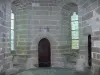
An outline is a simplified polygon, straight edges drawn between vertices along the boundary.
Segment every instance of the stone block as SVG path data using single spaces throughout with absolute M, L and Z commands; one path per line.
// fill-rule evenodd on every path
M 16 33 L 15 37 L 16 35 L 18 38 L 18 34 L 24 34 L 28 34 L 28 30 L 16 30 L 17 35 Z
M 58 49 L 66 49 L 67 48 L 66 44 L 65 46 L 58 46 Z
M 53 15 L 40 15 L 36 16 L 32 16 L 32 19 L 36 19 L 41 20 L 39 19 L 46 20 L 60 20 L 61 19 L 60 15 L 56 16 L 58 15 L 54 16 L 56 15 L 51 16 Z
M 78 17 L 79 23 L 83 22 L 82 21 L 82 17 Z M 79 26 L 80 26 L 80 25 L 79 24 Z
M 88 41 L 87 40 L 83 40 L 79 42 L 81 44 L 79 45 L 86 46 L 88 45 Z
M 4 75 L 8 75 L 13 74 L 19 71 L 19 68 L 11 68 L 6 70 L 6 74 Z
M 98 0 L 98 6 L 100 6 L 100 0 Z M 100 7 L 99 7 L 100 8 Z
M 48 6 L 46 6 L 40 7 L 42 6 L 38 7 L 34 7 L 31 9 L 35 11 L 36 10 L 49 10 L 47 11 L 52 10 L 52 7 Z
M 9 57 L 10 55 L 9 51 L 8 53 L 5 53 L 5 57 Z
M 60 33 L 62 32 L 56 29 L 52 30 L 52 28 L 49 32 L 52 34 L 55 34 Z M 56 35 L 55 37 L 57 37 Z
M 84 9 L 88 7 L 90 3 L 89 4 L 89 0 L 87 0 L 83 6 L 82 4 L 82 9 Z
M 83 55 L 86 55 L 87 53 L 87 51 L 85 50 L 80 50 L 79 53 Z
M 40 20 L 40 24 L 43 25 L 57 25 L 59 23 L 57 21 L 49 20 Z
M 3 65 L 3 70 L 6 70 L 10 68 L 10 63 L 7 63 Z
M 28 50 L 28 49 L 27 45 L 17 45 L 16 48 L 16 50 L 22 50 L 20 51 L 24 50 Z
M 34 52 L 34 55 L 37 51 L 33 49 L 26 52 L 29 54 L 33 54 Z
M 97 13 L 100 15 L 100 7 L 99 7 L 95 10 L 96 12 Z M 97 0 L 99 1 L 100 1 L 100 0 Z M 99 4 L 100 4 L 100 3 L 99 2 Z
M 97 54 L 96 53 L 92 53 L 93 58 L 96 59 L 97 58 Z
M 25 64 L 26 68 L 27 69 L 35 68 L 34 64 L 36 64 L 36 61 L 34 61 L 34 58 L 29 58 L 27 61 L 26 66 Z
M 29 15 L 27 14 L 22 13 L 25 14 L 21 17 L 24 19 L 29 19 Z
M 94 59 L 92 59 L 92 62 L 97 65 L 100 65 L 100 60 Z
M 49 11 L 49 13 L 48 11 L 49 15 L 61 15 L 61 12 L 55 11 Z
M 4 58 L 4 54 L 2 54 L 4 53 L 0 54 L 0 60 L 3 60 Z
M 84 70 L 85 64 L 84 66 L 85 60 L 83 59 L 77 59 L 76 66 L 76 71 L 84 71 Z
M 2 60 L 0 62 L 0 72 L 1 70 L 2 65 L 6 62 L 3 60 Z
M 100 59 L 100 54 L 97 53 L 97 59 Z
M 59 50 L 55 48 L 56 49 L 53 48 L 51 49 L 53 49 L 52 52 L 53 53 L 59 53 Z
M 7 30 L 7 28 L 3 26 L 0 26 L 0 32 L 6 32 Z
M 58 12 L 62 9 L 59 7 L 53 6 L 52 9 L 52 11 L 58 11 Z
M 100 75 L 100 66 L 94 63 L 93 64 L 92 69 L 92 73 L 95 75 Z
M 47 3 L 41 3 L 40 6 L 49 6 L 49 4 Z
M 100 40 L 100 38 L 97 36 L 93 36 L 92 39 L 93 41 L 98 40 Z
M 98 1 L 97 0 L 93 0 L 94 3 L 91 5 L 92 10 L 93 10 L 98 7 Z
M 55 60 L 59 62 L 63 62 L 63 57 L 57 57 L 53 60 L 55 61 Z
M 92 27 L 90 26 L 86 26 L 88 27 L 84 27 L 83 31 L 84 35 L 92 34 Z
M 96 35 L 100 35 L 100 31 L 96 31 L 95 30 L 94 35 L 98 36 Z
M 82 45 L 81 44 L 79 48 L 85 50 L 89 49 L 88 48 L 87 46 Z
M 82 21 L 90 19 L 93 17 L 93 11 L 88 13 L 82 17 Z
M 96 47 L 92 47 L 92 52 L 95 52 L 100 53 L 100 49 Z
M 56 45 L 52 45 L 51 48 L 53 49 L 57 49 L 59 47 Z
M 84 4 L 87 0 L 79 0 L 78 3 L 80 5 Z
M 90 12 L 91 11 L 93 7 L 91 5 L 86 8 L 86 13 Z
M 98 0 L 89 0 L 90 4 L 96 2 Z
M 82 27 L 85 27 L 89 25 L 88 21 L 83 21 L 82 23 Z
M 80 11 L 78 11 L 78 16 L 83 16 L 86 12 L 86 10 L 84 9 Z
M 36 11 L 36 15 L 48 15 L 48 12 L 50 11 Z
M 0 9 L 0 17 L 3 18 L 3 13 Z
M 53 62 L 52 65 L 52 67 L 64 67 L 64 62 Z

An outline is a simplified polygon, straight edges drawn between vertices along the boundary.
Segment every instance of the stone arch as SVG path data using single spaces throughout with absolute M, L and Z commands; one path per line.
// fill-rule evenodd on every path
M 49 40 L 51 47 L 51 67 L 59 67 L 61 65 L 57 66 L 59 65 L 56 65 L 57 61 L 56 57 L 58 57 L 58 55 L 56 55 L 56 52 L 60 53 L 58 49 L 58 45 L 59 46 L 57 41 L 53 35 L 47 32 L 40 32 L 40 34 L 39 32 L 33 40 L 32 43 L 34 46 L 34 50 L 36 50 L 35 54 L 36 52 L 37 56 L 36 54 L 36 60 L 35 64 L 39 63 L 38 62 L 37 59 L 38 61 L 38 44 L 41 39 L 45 38 Z M 55 62 L 56 62 L 56 63 L 55 64 Z
M 33 40 L 33 44 L 36 44 L 37 45 L 39 41 L 43 38 L 47 38 L 50 42 L 52 45 L 58 45 L 58 43 L 56 39 L 53 38 L 55 37 L 51 34 L 47 32 L 43 33 L 44 32 L 40 32 L 40 34 L 39 32 Z
M 78 4 L 77 4 L 74 2 L 70 2 L 68 3 L 63 3 L 63 6 L 61 7 L 62 9 L 60 10 L 65 11 L 69 11 L 71 13 L 68 15 L 72 15 L 72 12 L 77 12 L 78 15 Z
M 62 17 L 61 15 L 62 19 L 61 20 L 62 30 L 64 30 L 66 26 L 67 33 L 68 32 L 66 37 L 69 37 L 67 39 L 67 43 L 69 44 L 67 44 L 69 47 L 71 51 L 71 37 L 72 39 L 71 34 L 71 17 L 73 13 L 73 12 L 75 9 L 73 8 L 77 7 L 77 4 L 75 2 L 71 1 L 67 2 L 68 1 L 63 2 L 61 9 L 62 7 L 61 12 Z M 66 34 L 65 32 L 64 34 Z M 73 11 L 73 9 L 74 9 L 74 10 Z M 68 29 L 67 30 L 67 28 L 68 28 Z M 62 33 L 63 33 L 63 32 L 62 31 Z
M 62 4 L 61 9 L 62 7 L 61 13 L 62 11 L 62 19 L 63 23 L 62 21 L 63 25 L 62 23 L 63 26 L 67 26 L 69 29 L 65 29 L 68 31 L 67 36 L 68 34 L 67 38 L 68 36 L 67 41 L 67 46 L 69 47 L 68 51 L 70 48 L 70 51 L 74 52 L 72 49 L 72 43 L 71 45 L 72 38 L 71 40 L 72 36 L 71 38 L 72 34 L 71 36 L 71 30 L 68 30 L 71 29 L 71 23 L 70 25 L 71 21 L 71 17 L 73 13 L 73 12 L 77 12 L 78 14 L 78 7 L 77 3 L 71 0 L 71 1 L 68 2 L 66 1 Z M 73 58 L 75 57 L 72 58 L 75 59 L 76 62 L 77 57 Z M 63 31 L 65 28 L 62 27 Z M 67 20 L 68 23 L 66 23 Z M 64 13 L 64 14 L 63 15 L 63 13 Z M 66 34 L 66 33 L 65 32 L 65 34 Z M 71 60 L 72 60 L 72 59 L 71 58 Z
M 57 2 L 58 4 L 61 8 L 65 5 L 72 3 L 77 4 L 77 6 L 79 1 L 77 0 L 58 0 Z

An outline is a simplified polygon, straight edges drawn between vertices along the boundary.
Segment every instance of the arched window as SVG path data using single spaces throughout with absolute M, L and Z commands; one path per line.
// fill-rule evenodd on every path
M 78 14 L 77 16 L 76 12 L 73 12 L 72 16 L 71 17 L 71 25 L 72 37 L 72 49 L 79 49 L 79 29 L 78 18 Z
M 14 15 L 11 10 L 11 50 L 14 50 Z

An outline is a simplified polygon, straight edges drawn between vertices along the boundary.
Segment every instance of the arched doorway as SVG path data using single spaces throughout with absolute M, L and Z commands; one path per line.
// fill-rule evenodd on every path
M 38 46 L 38 59 L 39 67 L 50 67 L 51 65 L 51 52 L 50 43 L 48 39 L 44 38 L 40 40 Z

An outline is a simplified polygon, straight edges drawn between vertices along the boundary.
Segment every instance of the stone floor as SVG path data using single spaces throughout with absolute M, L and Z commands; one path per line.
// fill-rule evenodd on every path
M 41 68 L 37 69 L 32 69 L 24 71 L 23 71 L 13 74 L 10 75 L 92 75 L 92 73 L 88 70 L 87 70 L 83 72 L 76 72 L 75 70 L 64 68 Z

